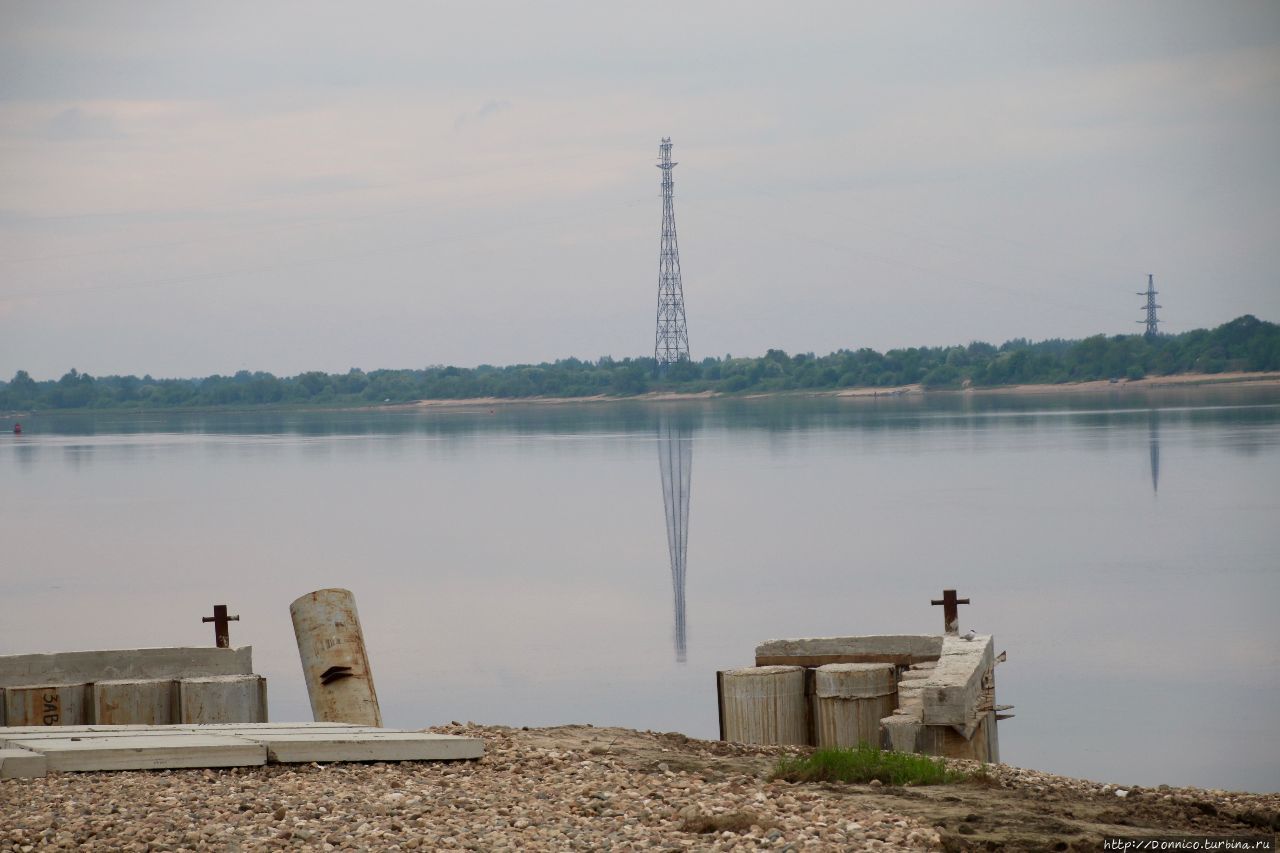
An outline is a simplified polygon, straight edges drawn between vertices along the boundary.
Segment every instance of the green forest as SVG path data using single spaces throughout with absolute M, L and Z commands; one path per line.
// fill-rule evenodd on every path
M 1280 370 L 1280 326 L 1245 315 L 1216 328 L 1148 338 L 1140 335 L 1094 336 L 1081 340 L 1009 341 L 999 346 L 975 341 L 965 346 L 896 348 L 880 354 L 872 349 L 840 350 L 824 356 L 770 350 L 760 357 L 715 357 L 675 363 L 659 374 L 653 358 L 566 359 L 531 365 L 359 370 L 336 374 L 312 371 L 288 377 L 250 371 L 188 379 L 156 379 L 149 376 L 96 376 L 73 369 L 57 380 L 36 381 L 21 369 L 8 382 L 0 381 L 0 410 L 15 412 L 60 409 L 247 406 L 258 405 L 362 405 L 430 399 L 558 397 L 605 395 L 628 396 L 654 391 L 748 393 L 869 387 L 893 387 L 916 383 L 933 390 L 1035 383 L 1050 384 L 1102 379 L 1131 379 L 1172 374 Z

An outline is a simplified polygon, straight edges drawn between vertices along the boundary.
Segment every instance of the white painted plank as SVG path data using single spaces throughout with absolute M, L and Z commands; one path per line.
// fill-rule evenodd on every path
M 47 760 L 43 754 L 25 749 L 17 748 L 0 748 L 0 779 L 40 778 L 46 775 L 47 767 Z
M 258 733 L 245 736 L 265 745 L 270 760 L 279 763 L 358 761 L 452 760 L 480 758 L 483 753 L 483 741 L 476 738 L 416 732 L 364 732 L 339 735 Z
M 266 748 L 260 743 L 224 735 L 200 735 L 189 733 L 176 733 L 169 738 L 146 736 L 39 738 L 9 741 L 9 746 L 39 751 L 46 757 L 48 770 L 61 772 L 208 767 L 258 766 L 266 763 Z

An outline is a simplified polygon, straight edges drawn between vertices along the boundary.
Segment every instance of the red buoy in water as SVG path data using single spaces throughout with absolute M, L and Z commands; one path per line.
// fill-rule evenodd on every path
M 13 427 L 13 434 L 22 434 L 23 429 L 21 423 L 15 423 Z

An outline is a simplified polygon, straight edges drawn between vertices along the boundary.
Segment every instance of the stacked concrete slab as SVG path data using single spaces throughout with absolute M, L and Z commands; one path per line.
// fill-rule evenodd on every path
M 259 766 L 268 763 L 355 761 L 455 760 L 481 757 L 484 742 L 475 738 L 329 723 L 142 726 L 138 725 L 45 727 L 41 726 L 0 728 L 0 779 L 40 777 L 51 771 L 60 772 Z
M 881 721 L 882 742 L 885 747 L 903 751 L 995 762 L 1000 761 L 994 698 L 994 642 L 990 636 L 979 636 L 970 641 L 949 635 L 945 638 L 939 660 L 912 664 L 902 675 L 899 688 L 899 706 L 891 716 Z
M 252 647 L 232 649 L 208 648 L 162 648 L 0 656 L 0 726 L 69 726 L 95 724 L 252 723 L 267 721 L 266 679 L 252 672 Z
M 805 669 L 805 678 L 792 677 L 792 695 L 771 702 L 805 703 L 809 720 L 807 743 L 818 746 L 851 746 L 865 741 L 896 750 L 997 762 L 999 758 L 994 682 L 994 642 L 991 636 L 977 636 L 970 640 L 951 635 L 868 635 L 864 636 L 770 640 L 756 647 L 756 668 L 797 667 Z M 726 730 L 725 679 L 722 673 L 720 695 L 723 739 L 733 739 L 741 732 Z M 738 718 L 749 712 L 736 706 L 755 700 L 729 699 Z M 760 738 L 749 742 L 779 742 Z

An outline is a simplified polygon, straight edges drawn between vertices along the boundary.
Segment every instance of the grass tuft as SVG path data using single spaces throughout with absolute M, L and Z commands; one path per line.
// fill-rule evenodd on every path
M 771 779 L 795 782 L 832 782 L 865 783 L 876 780 L 888 785 L 930 785 L 957 782 L 964 778 L 964 774 L 949 770 L 941 759 L 910 753 L 886 751 L 863 743 L 855 748 L 821 748 L 806 756 L 786 757 L 780 760 L 772 774 Z

